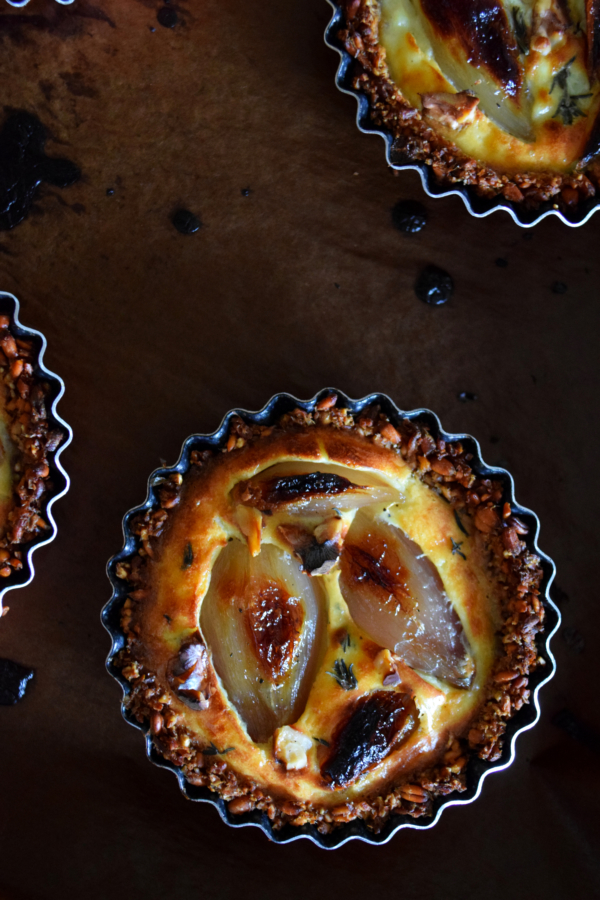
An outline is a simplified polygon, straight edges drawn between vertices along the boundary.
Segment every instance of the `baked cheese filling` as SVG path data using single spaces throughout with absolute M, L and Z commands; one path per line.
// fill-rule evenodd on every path
M 593 0 L 471 0 L 380 0 L 381 14 L 379 40 L 385 51 L 390 77 L 410 104 L 422 112 L 425 122 L 454 143 L 463 153 L 504 173 L 536 171 L 572 172 L 579 161 L 597 152 L 593 130 L 600 107 L 600 83 L 597 75 L 600 17 Z

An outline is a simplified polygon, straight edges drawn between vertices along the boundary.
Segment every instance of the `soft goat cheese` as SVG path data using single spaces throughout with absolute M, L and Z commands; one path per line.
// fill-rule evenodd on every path
M 275 741 L 275 755 L 285 763 L 287 770 L 298 770 L 306 767 L 308 763 L 307 752 L 312 747 L 312 740 L 302 733 L 289 726 L 284 726 L 277 730 Z

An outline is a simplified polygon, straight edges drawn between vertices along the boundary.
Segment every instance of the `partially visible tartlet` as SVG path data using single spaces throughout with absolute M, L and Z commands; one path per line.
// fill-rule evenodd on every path
M 340 38 L 357 63 L 353 86 L 369 98 L 373 122 L 393 134 L 395 151 L 408 161 L 426 163 L 443 186 L 459 183 L 473 187 L 481 197 L 499 197 L 532 209 L 549 200 L 564 210 L 574 210 L 580 202 L 594 196 L 600 183 L 600 99 L 599 56 L 600 8 L 591 0 L 545 0 L 504 2 L 490 0 L 340 0 L 346 21 Z
M 52 489 L 51 458 L 66 436 L 67 430 L 54 424 L 50 414 L 51 394 L 50 377 L 40 370 L 38 364 L 39 349 L 32 338 L 23 335 L 21 328 L 15 328 L 12 315 L 0 314 L 0 589 L 21 579 L 25 564 L 25 557 L 28 547 L 48 537 L 51 527 L 43 513 L 48 494 Z
M 267 814 L 274 828 L 314 824 L 322 834 L 357 818 L 377 832 L 391 815 L 432 816 L 437 799 L 465 789 L 470 759 L 498 760 L 507 722 L 530 699 L 529 674 L 544 662 L 535 643 L 546 616 L 539 590 L 543 580 L 541 560 L 527 545 L 528 526 L 513 513 L 500 481 L 475 473 L 472 454 L 460 443 L 433 436 L 425 421 L 391 420 L 376 403 L 354 415 L 331 395 L 322 397 L 309 411 L 297 408 L 266 424 L 250 424 L 235 416 L 220 447 L 192 450 L 188 471 L 166 473 L 152 484 L 157 501 L 127 522 L 136 547 L 110 563 L 117 583 L 127 586 L 120 616 L 124 645 L 112 659 L 128 686 L 124 703 L 129 714 L 148 728 L 156 752 L 179 768 L 189 784 L 217 792 L 235 816 L 258 810 Z

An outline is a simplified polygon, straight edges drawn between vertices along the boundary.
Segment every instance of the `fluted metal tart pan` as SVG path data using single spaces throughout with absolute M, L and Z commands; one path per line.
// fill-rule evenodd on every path
M 23 567 L 19 571 L 14 570 L 7 578 L 0 581 L 0 615 L 3 607 L 3 598 L 8 591 L 23 587 L 30 583 L 34 577 L 33 552 L 49 543 L 56 537 L 57 527 L 51 511 L 55 502 L 66 494 L 71 484 L 59 458 L 72 439 L 72 430 L 57 412 L 57 405 L 63 394 L 65 388 L 63 380 L 44 365 L 44 354 L 48 343 L 41 332 L 22 325 L 19 318 L 20 304 L 16 297 L 10 293 L 0 292 L 0 314 L 10 317 L 10 327 L 14 337 L 26 339 L 32 342 L 35 349 L 34 364 L 34 377 L 47 385 L 46 400 L 46 409 L 50 430 L 60 432 L 63 436 L 58 447 L 47 454 L 50 473 L 47 480 L 48 485 L 43 495 L 40 513 L 49 526 L 48 530 L 23 545 Z
M 322 848 L 336 848 L 355 838 L 373 844 L 383 844 L 403 828 L 426 829 L 433 827 L 447 807 L 467 805 L 480 795 L 486 776 L 505 769 L 514 761 L 517 737 L 536 723 L 540 716 L 539 691 L 553 677 L 556 665 L 549 644 L 560 623 L 560 613 L 550 598 L 549 589 L 556 569 L 552 560 L 538 549 L 539 522 L 536 515 L 515 502 L 512 476 L 505 470 L 484 464 L 478 442 L 472 436 L 445 433 L 436 415 L 427 409 L 402 412 L 387 395 L 375 393 L 354 401 L 339 391 L 328 388 L 306 402 L 286 393 L 274 395 L 261 410 L 254 412 L 236 408 L 227 414 L 216 431 L 209 435 L 195 434 L 185 439 L 178 462 L 173 466 L 156 469 L 149 477 L 146 502 L 126 513 L 123 522 L 124 546 L 109 562 L 106 570 L 114 592 L 102 612 L 102 623 L 111 636 L 112 644 L 107 660 L 107 670 L 123 689 L 122 713 L 125 720 L 145 734 L 146 754 L 151 762 L 174 773 L 184 795 L 191 800 L 210 803 L 215 806 L 224 822 L 233 827 L 254 826 L 260 828 L 273 842 L 286 843 L 306 837 Z M 394 814 L 379 833 L 370 832 L 363 821 L 354 821 L 322 835 L 315 826 L 298 827 L 287 825 L 280 830 L 274 830 L 267 815 L 257 811 L 235 816 L 228 811 L 226 802 L 206 788 L 196 787 L 187 782 L 180 768 L 167 761 L 156 752 L 146 725 L 140 724 L 125 707 L 130 686 L 115 663 L 116 656 L 125 647 L 125 637 L 120 624 L 122 607 L 127 595 L 127 584 L 116 575 L 117 565 L 134 557 L 138 550 L 138 539 L 132 532 L 132 521 L 137 515 L 160 506 L 156 489 L 166 477 L 175 473 L 185 474 L 191 466 L 190 455 L 194 450 L 222 449 L 226 443 L 232 417 L 238 416 L 248 424 L 272 425 L 287 412 L 297 408 L 312 412 L 319 401 L 333 393 L 337 393 L 339 406 L 345 407 L 355 414 L 376 403 L 393 423 L 405 418 L 426 423 L 434 437 L 440 437 L 447 441 L 460 441 L 473 456 L 472 467 L 476 474 L 493 477 L 503 483 L 503 501 L 509 501 L 514 513 L 530 528 L 525 539 L 528 549 L 540 556 L 543 577 L 540 594 L 546 613 L 545 632 L 537 637 L 536 650 L 547 663 L 530 674 L 531 701 L 517 712 L 507 725 L 501 757 L 494 763 L 471 757 L 467 770 L 467 790 L 459 795 L 435 799 L 432 817 L 415 819 Z
M 431 167 L 424 162 L 411 160 L 395 148 L 395 140 L 392 133 L 372 123 L 369 98 L 353 86 L 353 59 L 344 46 L 338 35 L 344 24 L 344 15 L 341 5 L 335 0 L 327 0 L 333 11 L 331 19 L 325 31 L 325 44 L 339 54 L 340 60 L 335 79 L 335 84 L 341 92 L 355 97 L 357 104 L 356 124 L 362 133 L 379 135 L 384 140 L 387 164 L 396 171 L 415 171 L 420 175 L 422 186 L 426 194 L 433 198 L 460 196 L 470 214 L 478 218 L 483 218 L 498 210 L 505 210 L 517 224 L 528 229 L 549 216 L 557 216 L 564 224 L 574 227 L 582 225 L 600 208 L 600 195 L 581 202 L 570 212 L 555 208 L 552 201 L 547 201 L 534 209 L 527 209 L 523 203 L 513 203 L 500 196 L 491 199 L 479 196 L 473 187 L 462 185 L 455 185 L 450 188 L 437 182 Z

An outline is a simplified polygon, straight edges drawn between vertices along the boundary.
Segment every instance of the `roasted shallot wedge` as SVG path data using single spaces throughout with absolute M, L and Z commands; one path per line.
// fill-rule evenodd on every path
M 354 471 L 343 466 L 309 463 L 284 463 L 268 468 L 255 477 L 240 483 L 234 488 L 233 497 L 236 502 L 269 513 L 282 510 L 297 515 L 330 516 L 337 510 L 351 510 L 375 503 L 385 502 L 390 503 L 400 500 L 399 492 L 381 479 L 363 471 Z
M 436 60 L 443 74 L 458 92 L 468 91 L 479 99 L 479 107 L 488 118 L 509 134 L 525 142 L 535 140 L 531 119 L 531 107 L 524 81 L 524 72 L 517 41 L 504 5 L 496 0 L 413 0 L 431 43 Z
M 419 715 L 414 701 L 409 693 L 391 690 L 380 690 L 362 696 L 352 703 L 343 719 L 338 725 L 330 742 L 330 750 L 321 766 L 321 771 L 328 783 L 335 787 L 342 787 L 352 782 L 369 769 L 380 762 L 394 749 L 406 741 L 418 726 Z
M 462 688 L 470 687 L 474 674 L 474 665 L 459 617 L 448 599 L 437 571 L 418 546 L 401 529 L 359 512 L 348 533 L 340 560 L 340 588 L 354 621 L 374 641 L 393 652 L 412 668 Z
M 321 604 L 309 577 L 301 572 L 295 560 L 271 544 L 264 544 L 259 555 L 252 557 L 245 543 L 232 539 L 221 552 L 214 566 L 208 591 L 202 605 L 200 624 L 216 670 L 233 704 L 244 722 L 252 741 L 263 742 L 269 740 L 276 728 L 296 721 L 304 708 L 320 653 L 325 622 Z

